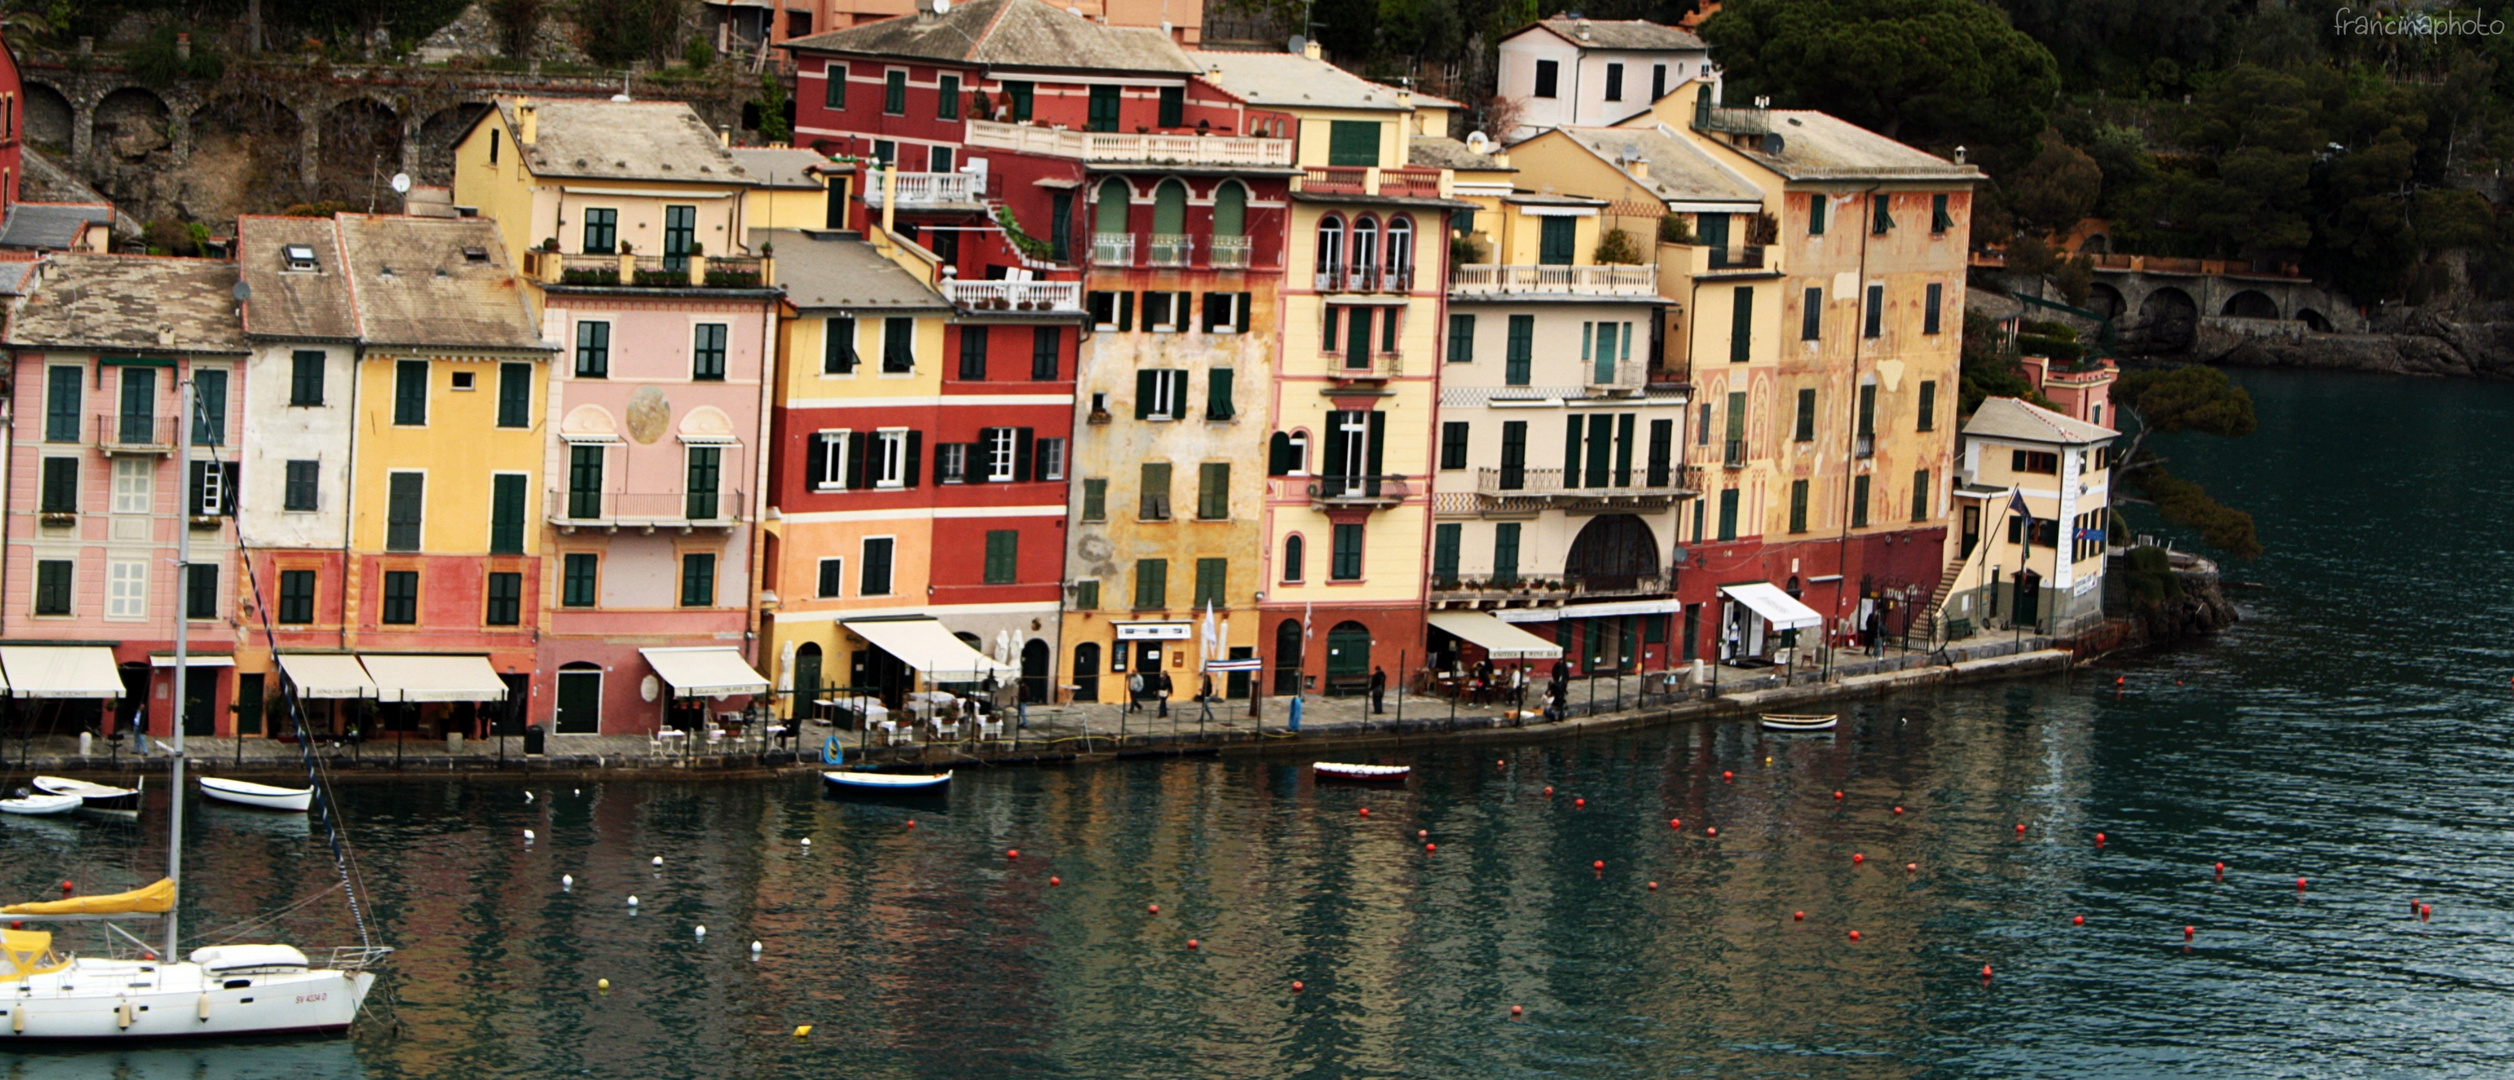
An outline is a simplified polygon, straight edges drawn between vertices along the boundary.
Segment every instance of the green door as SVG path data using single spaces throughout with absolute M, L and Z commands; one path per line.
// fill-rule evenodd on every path
M 1348 622 L 1337 625 L 1328 636 L 1327 676 L 1331 693 L 1350 684 L 1350 680 L 1366 680 L 1370 673 L 1372 638 L 1367 628 L 1357 623 Z
M 1545 217 L 1540 219 L 1541 224 L 1539 261 L 1541 265 L 1571 265 L 1575 260 L 1576 219 L 1568 217 Z
M 187 669 L 183 716 L 184 734 L 188 737 L 208 737 L 215 736 L 214 705 L 221 668 L 194 666 Z
M 556 731 L 566 734 L 598 734 L 603 675 L 599 669 L 589 665 L 587 670 L 563 670 L 558 673 Z
M 238 735 L 259 735 L 263 733 L 265 700 L 265 675 L 261 673 L 239 673 L 235 703 L 236 725 L 235 730 Z
M 1120 125 L 1120 87 L 1115 85 L 1095 85 L 1090 88 L 1089 97 L 1088 127 L 1090 131 L 1109 133 L 1118 132 Z
M 695 228 L 697 207 L 693 205 L 666 205 L 665 210 L 664 239 L 663 253 L 665 269 L 673 271 L 682 271 L 687 269 L 687 259 L 696 243 Z
M 790 715 L 797 717 L 818 717 L 820 713 L 816 701 L 825 695 L 821 692 L 823 650 L 815 643 L 806 643 L 797 650 L 794 661 L 792 685 L 795 698 Z

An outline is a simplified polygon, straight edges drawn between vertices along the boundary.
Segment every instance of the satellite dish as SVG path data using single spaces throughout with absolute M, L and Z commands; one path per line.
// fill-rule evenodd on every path
M 231 288 L 231 293 L 234 299 L 240 303 L 249 301 L 252 291 L 248 283 L 240 280 Z
M 394 191 L 401 194 L 406 194 L 412 189 L 412 178 L 406 173 L 397 173 L 390 179 L 391 186 Z
M 934 12 L 938 15 L 947 13 L 950 8 L 950 0 L 934 0 L 933 7 Z
M 1465 142 L 1470 150 L 1477 153 L 1485 153 L 1490 147 L 1492 141 L 1488 135 L 1481 131 L 1473 131 L 1466 137 Z
M 1643 155 L 1636 145 L 1625 145 L 1619 153 L 1619 159 L 1625 163 L 1632 163 L 1640 160 Z
M 1287 43 L 1287 52 L 1297 55 L 1305 53 L 1309 40 L 1303 35 L 1291 35 Z

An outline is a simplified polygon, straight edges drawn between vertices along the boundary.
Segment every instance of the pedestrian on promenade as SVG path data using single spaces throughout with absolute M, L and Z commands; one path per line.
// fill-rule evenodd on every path
M 1372 703 L 1372 713 L 1377 714 L 1384 714 L 1384 700 L 1387 684 L 1387 678 L 1384 668 L 1375 666 L 1369 682 L 1369 692 Z
M 1168 703 L 1173 693 L 1174 687 L 1171 678 L 1165 670 L 1156 672 L 1153 678 L 1158 707 L 1155 718 L 1168 718 Z
M 1872 656 L 1882 656 L 1884 645 L 1883 622 L 1879 611 L 1872 609 L 1869 613 L 1865 628 L 1868 650 Z
M 1142 712 L 1141 704 L 1145 695 L 1146 686 L 1142 672 L 1130 673 L 1127 682 L 1129 703 L 1126 712 Z

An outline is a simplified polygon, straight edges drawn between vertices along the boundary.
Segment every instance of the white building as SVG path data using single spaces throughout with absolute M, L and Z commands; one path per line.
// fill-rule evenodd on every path
M 2109 446 L 2120 433 L 2012 398 L 1987 398 L 1962 428 L 1956 509 L 1954 565 L 1942 610 L 1949 624 L 1976 630 L 2022 627 L 2058 633 L 2076 621 L 2101 614 L 2109 514 Z
M 1646 111 L 1652 102 L 1690 81 L 1703 80 L 1717 86 L 1720 73 L 1710 60 L 1708 44 L 1686 30 L 1640 20 L 1596 20 L 1559 16 L 1538 21 L 1502 39 L 1499 45 L 1498 90 L 1522 107 L 1518 127 L 1501 136 L 1510 144 L 1563 125 L 1610 126 Z

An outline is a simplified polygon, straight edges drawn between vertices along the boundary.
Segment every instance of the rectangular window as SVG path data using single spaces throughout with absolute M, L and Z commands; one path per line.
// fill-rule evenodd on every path
M 1913 481 L 1911 508 L 1911 520 L 1916 523 L 1928 519 L 1931 499 L 1930 470 L 1915 470 Z
M 284 467 L 283 511 L 314 511 L 319 509 L 320 462 L 315 460 L 287 460 Z
M 297 350 L 292 353 L 289 405 L 294 406 L 319 406 L 323 404 L 326 354 L 319 350 Z
M 38 560 L 36 564 L 36 584 L 34 614 L 41 616 L 65 616 L 71 614 L 75 563 L 71 560 Z
M 1937 382 L 1933 380 L 1924 380 L 1919 385 L 1916 430 L 1924 432 L 1934 430 L 1934 414 L 1937 392 Z
M 1730 353 L 1730 361 L 1735 364 L 1749 361 L 1752 355 L 1751 342 L 1754 301 L 1754 289 L 1741 286 L 1733 290 Z
M 1492 579 L 1499 583 L 1515 583 L 1518 579 L 1517 572 L 1520 560 L 1521 524 L 1516 522 L 1504 522 L 1496 525 Z
M 1363 565 L 1363 524 L 1339 524 L 1332 525 L 1332 543 L 1331 580 L 1342 581 L 1361 580 Z
M 1815 437 L 1817 391 L 1811 387 L 1798 390 L 1794 437 L 1796 442 L 1812 442 Z
M 1809 481 L 1805 479 L 1796 479 L 1791 482 L 1789 520 L 1789 532 L 1794 533 L 1802 533 L 1808 530 Z
M 528 363 L 501 363 L 498 396 L 497 426 L 509 428 L 526 428 L 531 426 L 532 383 L 535 371 L 534 366 Z
M 1031 368 L 1031 381 L 1055 381 L 1059 378 L 1061 347 L 1061 327 L 1040 326 L 1033 328 Z
M 1139 521 L 1167 521 L 1171 518 L 1170 501 L 1171 465 L 1165 462 L 1146 462 L 1140 466 Z
M 1163 86 L 1158 90 L 1158 111 L 1156 126 L 1163 128 L 1176 128 L 1184 126 L 1184 86 Z
M 1824 290 L 1820 287 L 1805 288 L 1802 309 L 1802 341 L 1820 341 L 1823 310 L 1823 298 Z
M 1126 332 L 1132 330 L 1134 296 L 1132 292 L 1093 291 L 1087 294 L 1086 305 L 1095 329 L 1106 331 Z
M 1739 506 L 1739 490 L 1734 488 L 1723 489 L 1720 493 L 1716 537 L 1721 542 L 1736 540 Z
M 908 72 L 899 68 L 885 72 L 885 88 L 884 113 L 890 115 L 905 115 L 906 105 Z
M 492 476 L 492 503 L 490 547 L 491 554 L 523 554 L 524 548 L 527 490 L 527 475 L 519 473 L 499 473 Z
M 701 381 L 723 381 L 726 377 L 727 345 L 728 328 L 726 324 L 701 323 L 695 325 L 693 339 L 693 379 Z
M 1140 559 L 1136 561 L 1135 576 L 1136 585 L 1133 608 L 1139 611 L 1162 609 L 1166 607 L 1166 559 Z
M 239 464 L 197 461 L 189 463 L 186 514 L 198 517 L 217 516 L 232 513 L 235 506 L 236 474 Z
M 1746 457 L 1746 417 L 1748 397 L 1745 391 L 1733 391 L 1728 396 L 1723 462 L 1730 467 L 1742 466 Z
M 1448 334 L 1447 361 L 1453 363 L 1469 363 L 1473 362 L 1474 330 L 1475 315 L 1471 314 L 1451 313 L 1448 318 Z
M 599 444 L 571 446 L 568 485 L 568 518 L 595 521 L 603 516 L 603 480 L 605 447 Z
M 679 602 L 682 607 L 706 607 L 714 605 L 716 589 L 716 555 L 712 553 L 685 553 L 682 558 L 682 570 Z
M 687 449 L 685 499 L 685 518 L 691 521 L 715 521 L 724 517 L 720 503 L 722 446 L 694 446 Z
M 1532 96 L 1539 98 L 1554 98 L 1558 97 L 1559 62 L 1554 60 L 1537 60 L 1535 64 L 1535 82 Z
M 1512 386 L 1526 386 L 1531 384 L 1534 319 L 1533 315 L 1510 315 L 1509 319 L 1505 363 L 1505 384 Z
M 1223 608 L 1229 605 L 1226 597 L 1227 585 L 1228 562 L 1226 558 L 1199 558 L 1196 563 L 1196 575 L 1192 600 L 1194 608 Z
M 936 478 L 938 483 L 962 483 L 968 480 L 968 457 L 973 448 L 971 444 L 944 443 L 936 446 Z
M 190 563 L 185 568 L 185 595 L 186 619 L 191 620 L 213 620 L 219 618 L 219 566 L 215 563 Z
M 1577 218 L 1549 216 L 1539 219 L 1540 225 L 1538 261 L 1540 265 L 1572 265 L 1576 257 L 1576 240 Z
M 1858 387 L 1856 424 L 1855 433 L 1860 436 L 1873 436 L 1875 429 L 1874 422 L 1875 418 L 1877 387 L 1873 382 Z
M 396 362 L 395 376 L 394 423 L 398 425 L 423 425 L 427 424 L 429 384 L 429 363 L 423 360 L 403 360 Z
M 1443 421 L 1440 448 L 1440 468 L 1444 470 L 1461 470 L 1468 467 L 1468 446 L 1471 427 L 1466 421 Z
M 192 436 L 193 445 L 223 446 L 228 406 L 228 372 L 217 369 L 195 369 L 192 374 L 196 396 Z
M 1875 193 L 1870 196 L 1870 203 L 1872 211 L 1872 233 L 1876 235 L 1885 235 L 1893 225 L 1890 208 L 1890 196 L 1884 193 Z
M 388 478 L 388 493 L 386 549 L 390 551 L 418 551 L 422 545 L 422 533 L 425 475 L 417 472 L 391 472 Z
M 1651 91 L 1650 101 L 1656 101 L 1665 96 L 1666 92 L 1666 82 L 1668 71 L 1667 65 L 1663 63 L 1653 64 L 1652 72 Z
M 487 575 L 487 588 L 484 623 L 493 626 L 517 626 L 520 622 L 522 574 L 517 572 L 492 572 Z
M 1830 205 L 1830 198 L 1825 192 L 1810 192 L 1808 223 L 1808 235 L 1813 236 L 1824 235 L 1827 229 Z
M 1949 210 L 1949 195 L 1942 193 L 1932 195 L 1932 220 L 1931 231 L 1933 235 L 1945 233 L 1952 228 L 1953 223 Z
M 47 369 L 45 441 L 76 443 L 81 442 L 84 377 L 83 369 L 76 367 L 52 367 Z M 318 351 L 316 370 L 320 371 Z M 298 356 L 302 358 L 307 354 L 301 351 Z M 319 404 L 319 380 L 317 396 Z
M 915 319 L 907 317 L 891 317 L 884 320 L 884 332 L 883 373 L 910 373 L 914 372 L 914 349 Z
M 598 605 L 599 556 L 592 553 L 567 553 L 563 559 L 562 605 L 573 608 L 590 608 Z
M 583 210 L 584 224 L 581 251 L 587 254 L 614 254 L 616 250 L 617 234 L 617 209 L 594 208 Z
M 385 624 L 406 625 L 416 624 L 419 593 L 419 575 L 418 571 L 385 571 L 380 621 Z
M 1645 483 L 1652 488 L 1663 488 L 1673 484 L 1673 466 L 1672 459 L 1675 447 L 1674 420 L 1670 418 L 1650 420 Z
M 823 375 L 852 375 L 859 363 L 856 348 L 856 320 L 851 317 L 833 317 L 824 321 Z
M 840 598 L 843 592 L 843 558 L 828 557 L 817 560 L 816 598 Z
M 1122 99 L 1120 86 L 1103 84 L 1090 86 L 1088 90 L 1087 121 L 1087 131 L 1112 134 L 1120 130 Z
M 1623 97 L 1624 64 L 1611 62 L 1606 65 L 1605 78 L 1604 100 L 1612 102 L 1622 101 Z
M 1328 165 L 1367 167 L 1378 165 L 1381 146 L 1382 122 L 1374 121 L 1332 120 L 1329 127 Z
M 844 110 L 846 106 L 848 71 L 846 64 L 830 63 L 825 66 L 824 93 L 824 107 L 833 110 Z
M 76 513 L 79 509 L 79 483 L 81 459 L 72 457 L 46 457 L 42 462 L 40 493 L 40 508 L 43 513 Z
M 867 464 L 873 486 L 885 488 L 907 488 L 916 486 L 918 432 L 892 429 L 876 432 L 870 447 L 872 459 Z
M 1858 475 L 1853 477 L 1852 492 L 1851 525 L 1855 528 L 1868 526 L 1871 481 L 1871 477 L 1867 475 Z
M 2046 475 L 2056 475 L 2058 471 L 2058 457 L 2057 453 L 2020 450 L 2013 450 L 2012 455 L 2011 471 L 2015 472 Z
M 1074 609 L 1082 611 L 1094 611 L 1100 608 L 1100 581 L 1096 579 L 1084 579 L 1074 582 Z
M 1053 438 L 1040 438 L 1035 440 L 1036 478 L 1042 481 L 1060 481 L 1065 479 L 1065 452 L 1067 440 L 1061 437 Z
M 1230 464 L 1226 462 L 1208 462 L 1199 464 L 1198 519 L 1203 520 L 1225 520 L 1230 516 L 1229 499 Z
M 281 570 L 279 577 L 277 621 L 282 624 L 304 625 L 314 622 L 315 598 L 317 572 L 313 570 Z
M 1880 337 L 1882 328 L 1883 286 L 1879 284 L 1872 284 L 1866 287 L 1863 317 L 1864 321 L 1863 334 L 1866 338 L 1875 339 Z
M 1513 420 L 1502 423 L 1501 460 L 1499 482 L 1500 490 L 1522 490 L 1525 485 L 1525 477 L 1528 425 L 1526 421 Z
M 937 108 L 937 119 L 954 120 L 959 118 L 959 104 L 960 80 L 957 75 L 938 75 L 937 90 L 938 95 Z M 937 169 L 933 171 L 948 171 L 948 169 Z
M 574 375 L 581 378 L 607 378 L 607 372 L 611 324 L 606 321 L 584 320 L 577 323 Z
M 120 442 L 134 444 L 153 443 L 156 372 L 151 368 L 125 367 L 120 369 L 120 386 L 121 392 L 119 422 Z
M 983 326 L 963 326 L 960 330 L 959 364 L 957 378 L 966 381 L 983 381 L 986 377 L 986 356 L 988 344 L 988 328 Z
M 1017 580 L 1019 534 L 1017 530 L 988 530 L 985 535 L 983 582 L 990 585 L 1011 584 Z
M 1458 580 L 1463 526 L 1456 523 L 1442 523 L 1435 526 L 1432 576 L 1436 587 L 1450 587 Z
M 1165 291 L 1153 290 L 1144 292 L 1142 309 L 1144 330 L 1151 332 L 1174 332 L 1182 328 L 1187 321 L 1185 303 L 1188 294 Z
M 1108 481 L 1104 478 L 1087 478 L 1082 481 L 1082 499 L 1080 511 L 1080 520 L 1088 522 L 1106 521 L 1106 494 Z
M 888 596 L 892 590 L 892 559 L 895 541 L 887 537 L 868 538 L 864 541 L 860 561 L 859 596 Z
M 1034 84 L 1029 81 L 1004 80 L 1000 85 L 1010 102 L 1011 110 L 1010 119 L 1016 123 L 1028 123 L 1033 117 Z
M 1236 412 L 1233 396 L 1235 374 L 1233 369 L 1216 367 L 1208 371 L 1208 392 L 1205 415 L 1208 420 L 1221 421 L 1234 419 Z
M 1927 335 L 1937 335 L 1942 331 L 1942 309 L 1944 297 L 1944 286 L 1940 283 L 1929 283 L 1925 289 L 1925 300 L 1923 333 Z
M 1135 413 L 1136 419 L 1157 420 L 1183 419 L 1187 372 L 1175 369 L 1138 369 Z

